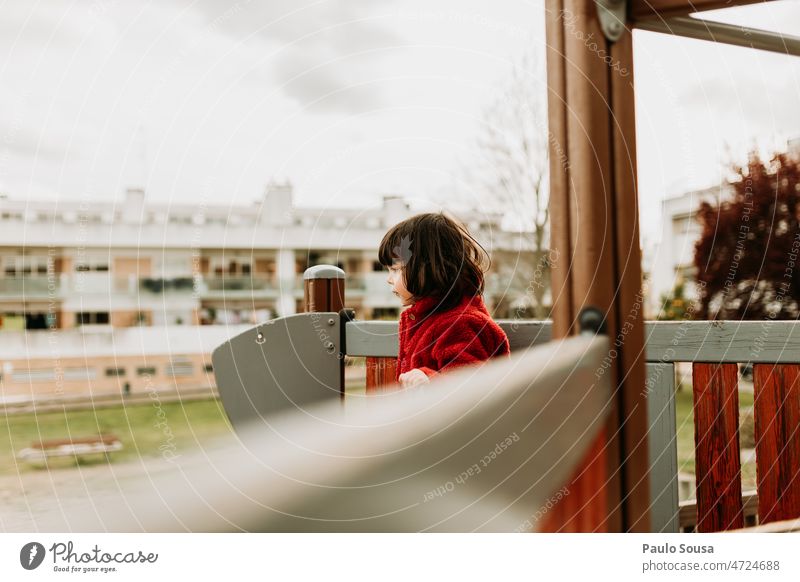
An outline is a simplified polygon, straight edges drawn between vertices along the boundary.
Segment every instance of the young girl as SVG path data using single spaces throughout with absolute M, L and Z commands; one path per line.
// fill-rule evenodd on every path
M 432 376 L 455 367 L 484 361 L 494 356 L 509 355 L 509 343 L 506 334 L 491 318 L 481 297 L 484 285 L 483 259 L 489 256 L 462 225 L 441 213 L 419 214 L 400 223 L 384 236 L 379 249 L 379 262 L 389 268 L 388 283 L 407 309 L 400 315 L 397 379 L 405 388 L 427 383 Z

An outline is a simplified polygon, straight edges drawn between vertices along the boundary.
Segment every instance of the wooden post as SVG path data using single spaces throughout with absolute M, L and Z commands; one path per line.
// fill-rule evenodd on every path
M 304 309 L 305 313 L 326 312 L 333 312 L 338 314 L 344 307 L 345 289 L 345 274 L 343 270 L 335 266 L 329 265 L 317 265 L 306 269 L 303 276 L 304 286 Z M 340 361 L 340 392 L 342 400 L 345 395 L 345 360 L 343 356 Z
M 758 481 L 758 512 L 760 524 L 791 519 L 800 518 L 800 364 L 756 364 L 754 368 L 756 461 Z
M 304 284 L 304 311 L 308 313 L 315 312 L 338 312 L 344 308 L 345 273 L 342 269 L 331 265 L 318 265 L 306 269 L 303 276 Z
M 738 371 L 736 364 L 694 363 L 692 376 L 694 408 L 695 452 L 695 466 L 697 498 L 697 532 L 713 532 L 744 527 L 742 499 L 739 433 Z
M 626 30 L 614 44 L 606 40 L 600 26 L 594 0 L 546 0 L 548 103 L 550 162 L 551 253 L 555 258 L 552 275 L 553 315 L 553 338 L 562 338 L 575 333 L 578 314 L 589 305 L 603 310 L 611 346 L 607 367 L 601 371 L 612 378 L 614 408 L 605 432 L 595 443 L 595 454 L 574 477 L 600 484 L 602 494 L 591 496 L 593 506 L 558 503 L 548 524 L 558 531 L 650 531 L 650 494 L 648 478 L 647 415 L 645 383 L 644 329 L 641 289 L 642 278 L 636 174 L 632 41 L 631 30 Z M 591 523 L 574 512 L 586 513 L 601 522 Z M 566 486 L 584 490 L 575 480 Z

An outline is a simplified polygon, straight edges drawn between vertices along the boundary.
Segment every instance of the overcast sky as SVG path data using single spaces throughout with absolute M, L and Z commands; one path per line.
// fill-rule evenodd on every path
M 269 179 L 291 179 L 298 205 L 377 206 L 383 193 L 403 194 L 418 204 L 439 198 L 461 177 L 463 164 L 472 156 L 479 121 L 525 50 L 544 52 L 543 1 L 405 0 L 289 1 L 223 3 L 214 1 L 77 0 L 72 2 L 3 2 L 0 27 L 0 191 L 14 198 L 120 199 L 126 187 L 145 185 L 149 200 L 241 204 L 257 200 Z M 753 144 L 781 147 L 787 138 L 800 136 L 800 59 L 639 32 L 635 33 L 639 168 L 644 231 L 650 240 L 658 238 L 659 200 L 689 188 L 707 186 L 721 179 L 728 146 L 736 157 Z M 800 31 L 800 1 L 784 1 L 727 11 L 723 18 L 773 30 Z M 537 85 L 546 99 L 543 78 Z

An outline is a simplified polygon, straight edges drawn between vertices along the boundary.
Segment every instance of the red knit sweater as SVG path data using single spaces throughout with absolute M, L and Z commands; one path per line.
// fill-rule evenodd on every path
M 492 319 L 480 295 L 472 297 L 464 297 L 458 305 L 444 312 L 432 313 L 438 302 L 432 298 L 423 298 L 401 313 L 399 325 L 399 346 L 397 372 L 396 377 L 417 367 L 429 376 L 458 366 L 482 362 L 494 356 L 508 355 L 510 351 L 508 339 L 505 333 Z

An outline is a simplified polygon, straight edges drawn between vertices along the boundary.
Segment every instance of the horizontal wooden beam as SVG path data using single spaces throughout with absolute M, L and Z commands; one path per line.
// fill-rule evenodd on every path
M 346 323 L 346 355 L 356 357 L 364 356 L 385 357 L 398 357 L 398 321 L 355 321 Z M 518 320 L 498 320 L 497 322 L 509 337 L 510 347 L 514 351 L 551 341 L 552 322 L 548 321 Z
M 761 321 L 677 321 L 673 322 L 645 321 L 646 361 L 651 362 L 693 362 L 697 361 L 721 363 L 800 363 L 800 322 L 765 320 Z M 397 321 L 357 321 L 346 323 L 346 342 L 347 354 L 353 356 L 397 357 Z M 512 351 L 550 341 L 553 324 L 549 321 L 519 320 L 497 320 L 508 336 Z M 619 339 L 625 341 L 625 337 L 621 335 Z
M 655 362 L 773 363 L 797 363 L 800 359 L 800 322 L 765 320 L 761 321 L 694 321 L 672 322 L 647 322 L 645 332 L 647 350 L 646 361 Z

